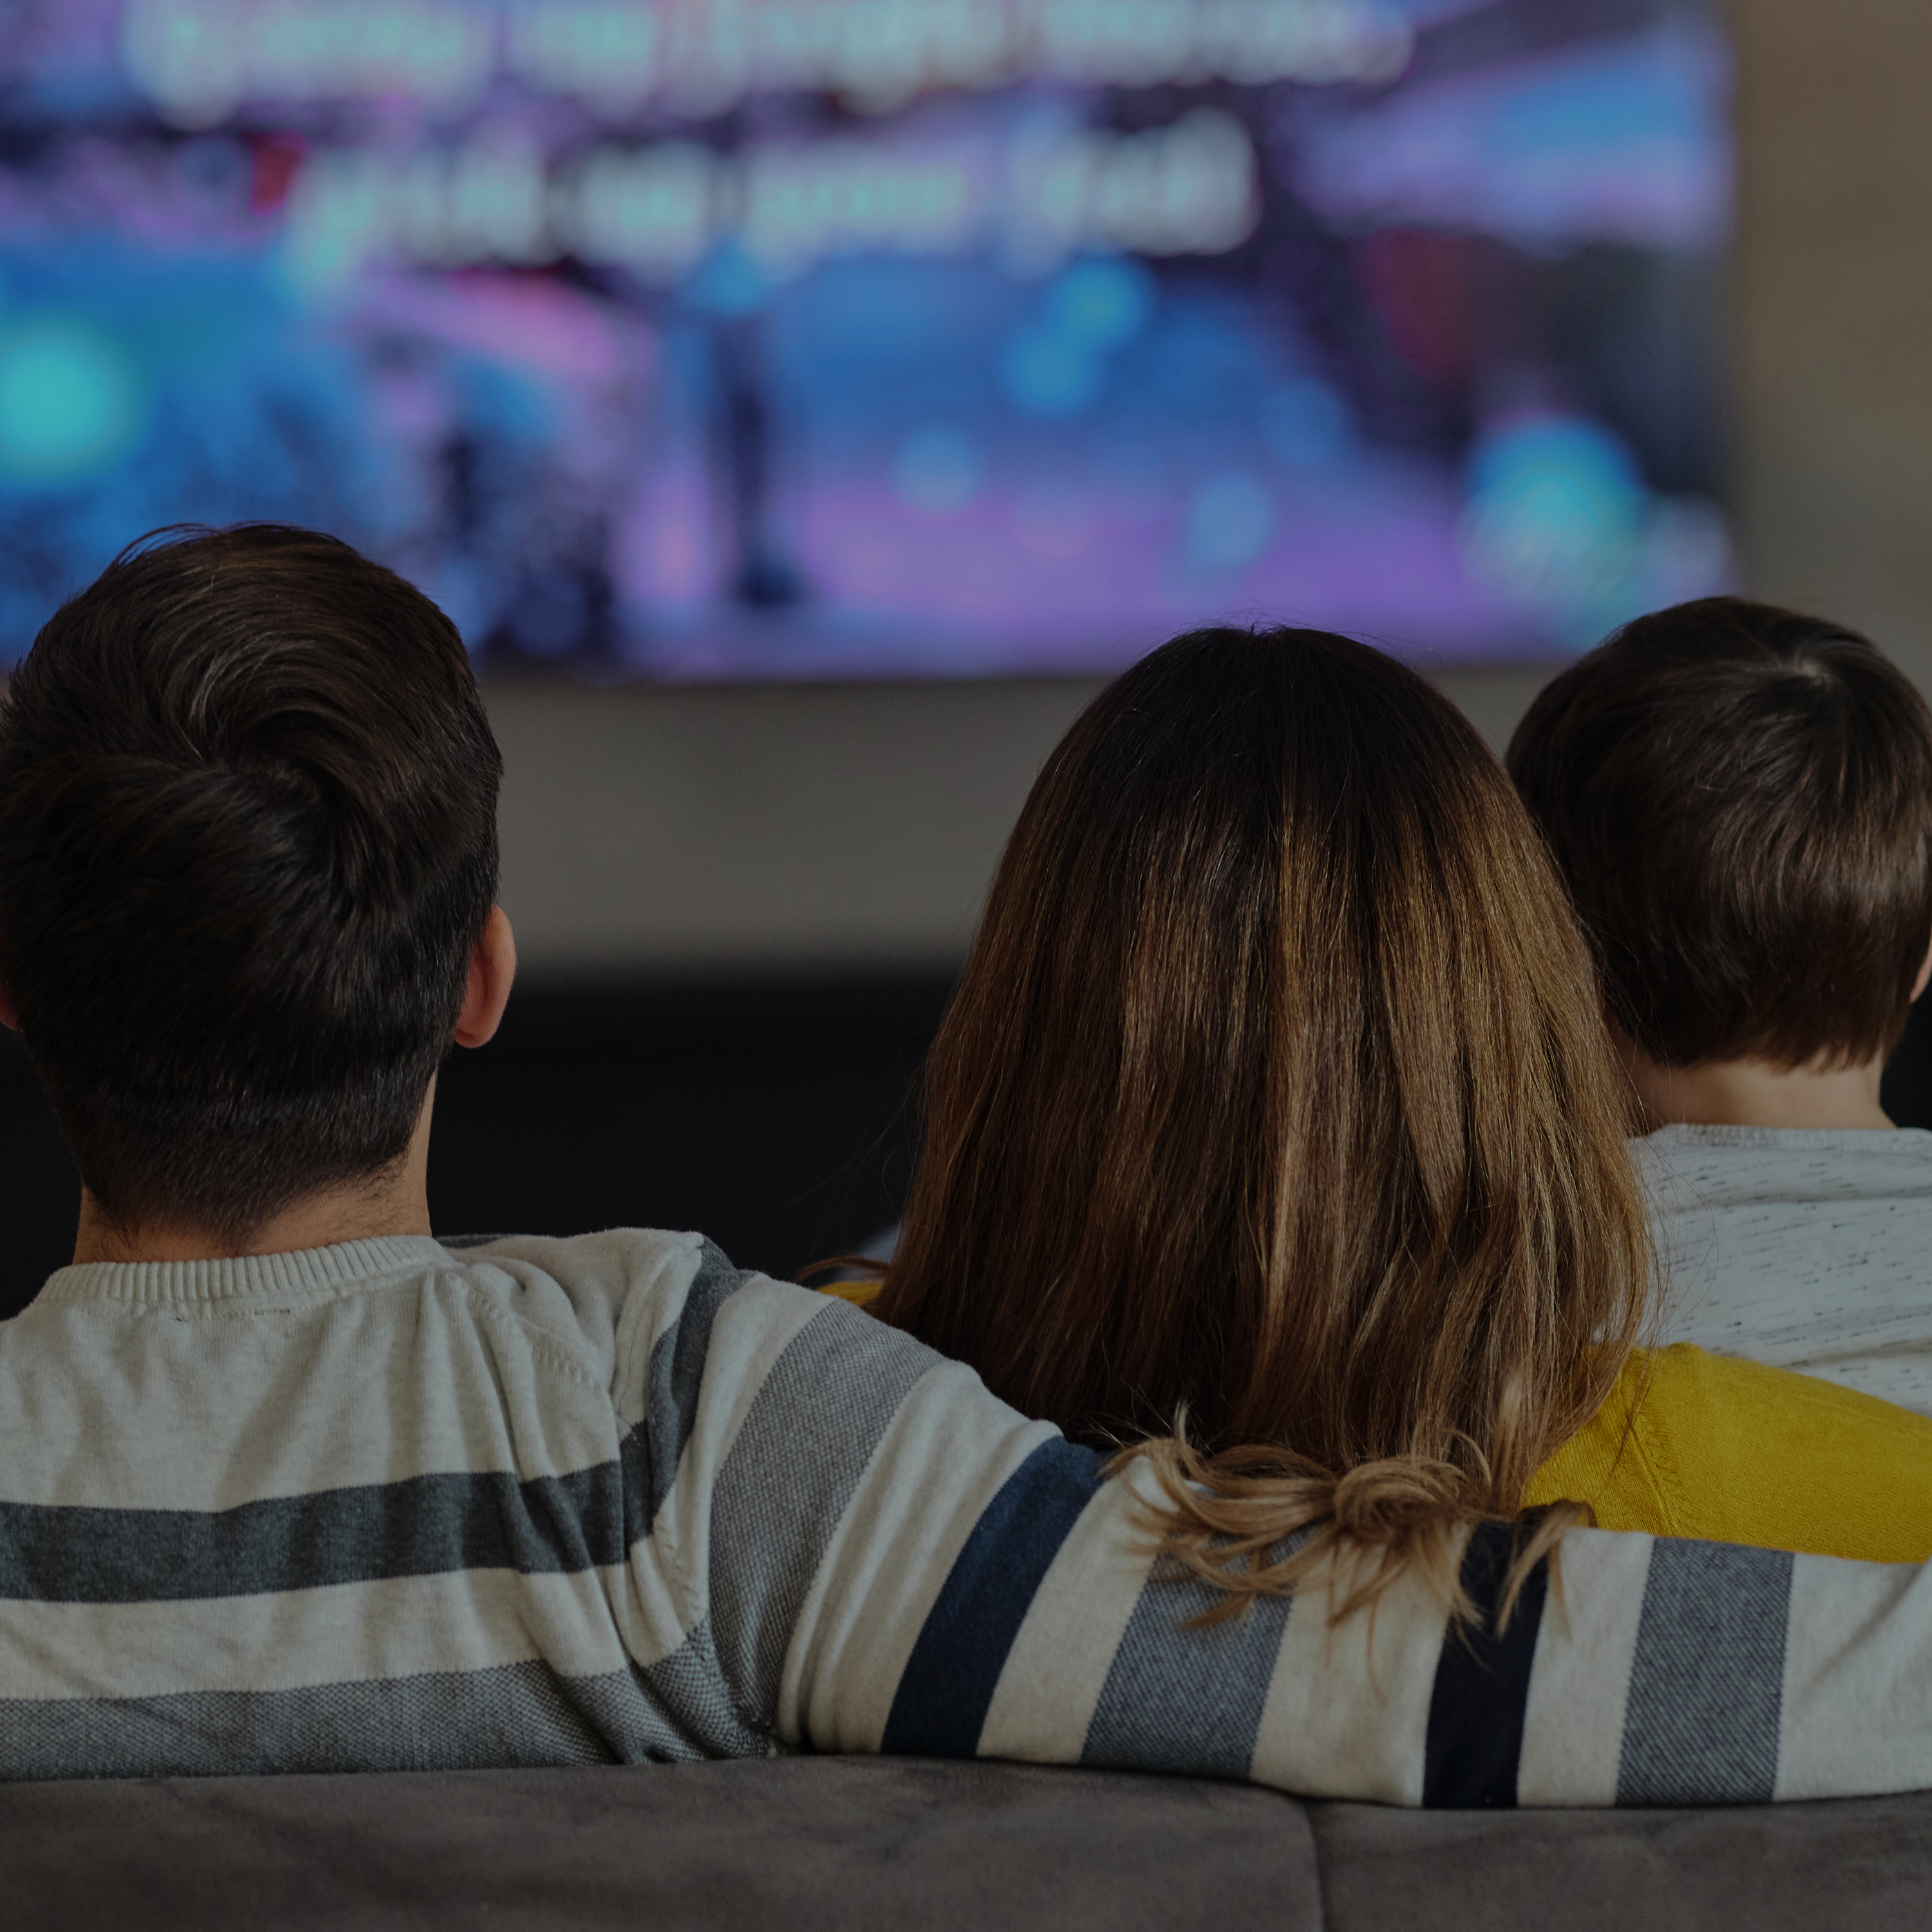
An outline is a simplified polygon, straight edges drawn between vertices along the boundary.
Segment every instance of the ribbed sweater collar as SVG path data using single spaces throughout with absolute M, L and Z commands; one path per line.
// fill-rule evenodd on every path
M 435 1239 L 420 1235 L 372 1238 L 296 1252 L 218 1259 L 122 1263 L 98 1262 L 68 1266 L 53 1274 L 36 1298 L 35 1305 L 106 1300 L 155 1305 L 225 1302 L 272 1301 L 285 1305 L 291 1298 L 332 1298 L 401 1276 L 457 1264 Z

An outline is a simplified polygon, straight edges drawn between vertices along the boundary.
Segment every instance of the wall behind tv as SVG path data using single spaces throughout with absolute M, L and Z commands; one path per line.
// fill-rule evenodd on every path
M 1882 0 L 1734 0 L 1730 10 L 1738 62 L 1739 222 L 1732 280 L 1733 386 L 1732 499 L 1749 587 L 1765 596 L 1820 610 L 1866 628 L 1932 691 L 1932 252 L 1924 245 L 1925 211 L 1932 187 L 1932 125 L 1922 106 L 1932 88 L 1932 10 Z
M 1006 682 L 636 688 L 494 686 L 489 706 L 507 766 L 502 812 L 505 900 L 516 925 L 524 970 L 534 980 L 689 978 L 694 976 L 948 970 L 962 956 L 998 852 L 1040 763 L 1100 683 L 1070 679 Z M 1544 674 L 1519 667 L 1445 674 L 1442 683 L 1499 746 Z

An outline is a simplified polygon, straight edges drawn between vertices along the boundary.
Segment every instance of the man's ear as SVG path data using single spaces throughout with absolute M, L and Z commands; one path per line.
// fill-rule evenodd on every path
M 453 1035 L 458 1046 L 475 1048 L 487 1043 L 496 1034 L 508 999 L 516 970 L 516 950 L 510 921 L 500 905 L 492 907 L 471 957 L 464 999 Z
M 1910 998 L 1915 1003 L 1925 991 L 1929 982 L 1932 982 L 1932 945 L 1928 945 L 1928 952 L 1922 963 L 1912 986 Z M 14 1024 L 10 1017 L 6 1024 Z

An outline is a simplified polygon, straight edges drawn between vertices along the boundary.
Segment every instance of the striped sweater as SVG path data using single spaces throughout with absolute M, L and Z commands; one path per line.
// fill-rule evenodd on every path
M 1932 1582 L 1916 1571 L 1586 1531 L 1565 1540 L 1559 1592 L 1539 1573 L 1504 1634 L 1446 1636 L 1442 1609 L 1418 1582 L 1399 1582 L 1374 1616 L 1329 1624 L 1318 1596 L 1190 1628 L 1209 1597 L 1154 1562 L 1136 1526 L 1136 1474 L 1102 1480 L 1100 1458 L 994 1401 L 970 1372 L 835 1300 L 738 1272 L 697 1236 L 624 1231 L 566 1240 L 507 1240 L 454 1252 L 426 1239 L 381 1239 L 248 1261 L 72 1268 L 0 1332 L 0 1775 L 9 1778 L 670 1760 L 795 1749 L 994 1756 L 1246 1777 L 1300 1793 L 1431 1804 L 1724 1803 L 1932 1786 Z M 1480 1603 L 1492 1601 L 1508 1539 L 1486 1529 L 1466 1545 L 1462 1570 Z

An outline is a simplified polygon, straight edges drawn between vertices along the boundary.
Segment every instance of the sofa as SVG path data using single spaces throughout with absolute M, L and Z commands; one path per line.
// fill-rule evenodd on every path
M 0 1910 L 8 1930 L 232 1928 L 489 1928 L 490 1932 L 614 1928 L 1212 1928 L 1212 1932 L 1418 1932 L 1418 1928 L 1563 1928 L 1565 1932 L 1676 1932 L 1676 1928 L 1893 1928 L 1932 1923 L 1932 1795 L 1726 1810 L 1423 1813 L 1295 1800 L 1253 1786 L 1132 1774 L 912 1760 L 798 1757 L 663 1767 L 85 1782 L 0 1786 Z

